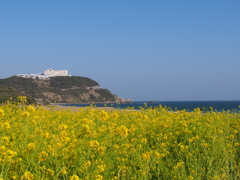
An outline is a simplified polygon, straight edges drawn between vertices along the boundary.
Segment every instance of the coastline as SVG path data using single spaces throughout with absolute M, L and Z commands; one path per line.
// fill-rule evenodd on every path
M 199 108 L 203 111 L 217 111 L 219 112 L 228 110 L 236 112 L 236 111 L 240 112 L 240 101 L 158 101 L 155 103 L 147 103 L 147 101 L 135 101 L 131 103 L 123 103 L 103 102 L 99 102 L 85 103 L 87 102 L 81 103 L 51 103 L 52 106 L 61 106 L 74 107 L 72 106 L 81 107 L 86 107 L 91 105 L 91 103 L 94 108 L 94 106 L 101 107 L 112 107 L 116 109 L 125 109 L 129 107 L 135 109 L 139 109 L 139 107 L 149 107 L 153 108 L 159 106 L 165 107 L 169 108 L 173 110 L 179 110 L 194 111 L 195 108 Z
M 65 110 L 76 111 L 89 109 L 89 107 L 85 107 L 69 106 L 58 105 L 54 104 L 56 105 L 40 106 L 42 107 L 49 110 L 58 110 L 56 111 Z M 90 107 L 90 109 L 100 109 L 110 111 L 117 110 L 116 108 L 112 107 Z
M 85 105 L 90 104 L 94 104 L 92 105 L 97 104 L 130 104 L 132 103 L 124 102 L 112 102 L 108 101 L 106 102 L 83 102 L 75 103 L 77 102 L 71 103 L 51 103 L 49 104 L 54 106 L 63 105 L 72 105 L 83 104 L 87 104 Z

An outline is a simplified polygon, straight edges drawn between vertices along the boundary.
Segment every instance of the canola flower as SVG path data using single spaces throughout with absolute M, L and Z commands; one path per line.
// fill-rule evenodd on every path
M 4 110 L 0 109 L 0 118 L 3 118 L 5 115 Z
M 91 107 L 77 111 L 65 110 L 46 109 L 39 107 L 15 104 L 0 105 L 0 179 L 9 180 L 15 179 L 30 180 L 36 179 L 99 180 L 129 179 L 133 180 L 150 179 L 178 179 L 182 180 L 189 179 L 220 179 L 240 179 L 240 136 L 239 132 L 240 126 L 240 113 L 227 111 L 219 112 L 210 111 L 203 114 L 198 108 L 192 112 L 180 111 L 172 112 L 163 107 L 153 108 L 144 108 L 139 111 L 95 109 Z M 18 98 L 24 102 L 26 98 Z

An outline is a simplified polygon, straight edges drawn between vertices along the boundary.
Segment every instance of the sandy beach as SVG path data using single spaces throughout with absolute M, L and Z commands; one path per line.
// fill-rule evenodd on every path
M 111 107 L 83 107 L 67 106 L 63 106 L 59 103 L 55 103 L 57 104 L 52 104 L 48 106 L 41 106 L 43 107 L 50 110 L 67 110 L 76 111 L 85 110 L 90 108 L 93 109 L 100 109 L 108 111 L 116 110 L 115 108 Z

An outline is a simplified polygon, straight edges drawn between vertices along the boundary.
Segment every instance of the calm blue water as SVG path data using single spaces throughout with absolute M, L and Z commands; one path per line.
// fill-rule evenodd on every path
M 104 107 L 105 105 L 108 107 L 112 107 L 122 109 L 124 109 L 128 107 L 134 107 L 134 109 L 139 109 L 139 107 L 145 107 L 144 103 L 147 103 L 147 106 L 150 107 L 150 106 L 153 107 L 161 105 L 164 106 L 171 108 L 173 110 L 181 110 L 185 109 L 188 111 L 193 111 L 194 108 L 200 108 L 205 111 L 210 110 L 210 107 L 214 108 L 214 111 L 231 110 L 233 110 L 240 111 L 239 104 L 240 106 L 240 101 L 156 101 L 156 103 L 148 103 L 148 101 L 134 101 L 134 102 L 127 104 L 119 104 L 115 103 L 111 104 L 93 104 L 96 105 L 98 107 Z M 69 104 L 63 106 L 70 106 L 85 107 L 91 105 L 89 104 Z

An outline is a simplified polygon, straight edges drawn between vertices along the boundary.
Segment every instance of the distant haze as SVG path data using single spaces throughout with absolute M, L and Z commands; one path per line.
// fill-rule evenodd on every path
M 49 1 L 45 0 L 39 1 L 0 1 L 0 56 L 1 63 L 0 70 L 0 79 L 5 78 L 18 74 L 40 73 L 50 68 L 57 70 L 68 70 L 71 75 L 88 77 L 98 82 L 101 87 L 109 89 L 113 93 L 122 98 L 136 100 L 176 101 L 181 100 L 240 100 L 240 86 L 239 81 L 240 73 L 239 69 L 240 65 L 240 10 L 240 1 L 205 1 L 179 1 L 175 0 L 171 1 L 95 1 Z

